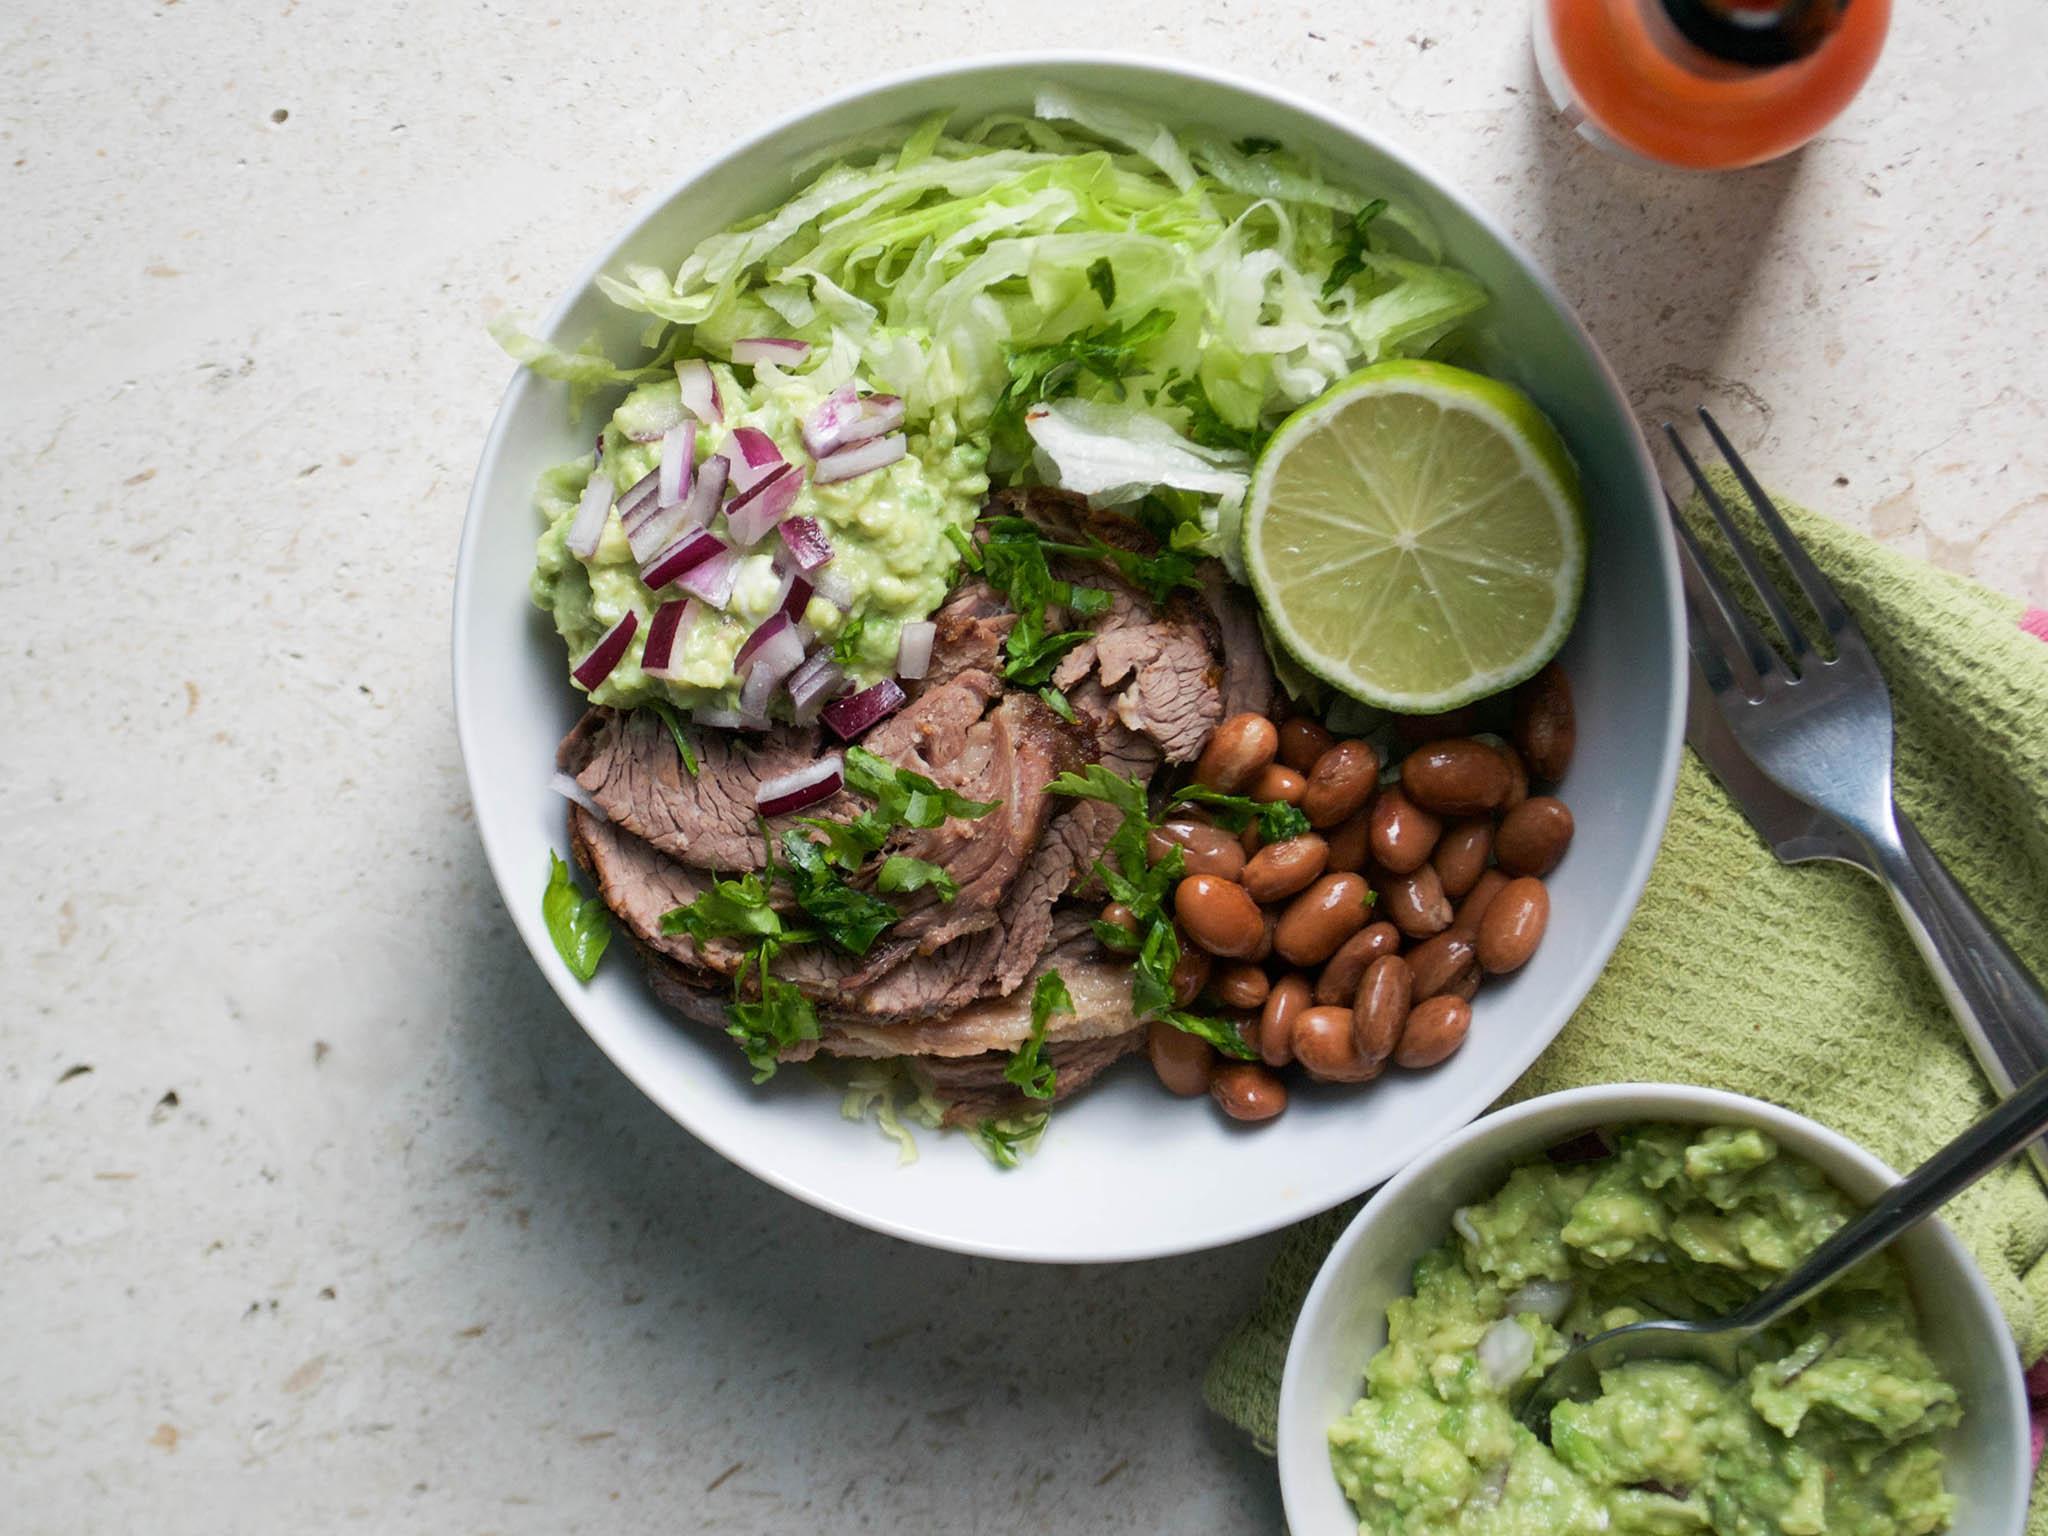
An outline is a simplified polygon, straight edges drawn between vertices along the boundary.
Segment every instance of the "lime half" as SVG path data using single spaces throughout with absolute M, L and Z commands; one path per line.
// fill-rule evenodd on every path
M 1396 361 L 1369 367 L 1334 386 L 1283 422 L 1256 464 L 1244 512 L 1243 534 L 1248 575 L 1273 633 L 1305 668 L 1344 693 L 1407 714 L 1443 711 L 1511 686 L 1536 672 L 1561 646 L 1577 609 L 1585 571 L 1585 513 L 1575 471 L 1555 429 L 1526 395 L 1495 379 L 1432 361 Z

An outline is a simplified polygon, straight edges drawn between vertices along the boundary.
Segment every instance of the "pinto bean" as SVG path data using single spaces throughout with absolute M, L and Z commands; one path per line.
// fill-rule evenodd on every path
M 1301 773 L 1276 762 L 1261 770 L 1252 781 L 1246 792 L 1249 798 L 1260 803 L 1282 802 L 1299 807 L 1305 797 L 1307 789 L 1307 781 Z
M 1228 1117 L 1245 1122 L 1269 1121 L 1283 1112 L 1287 1103 L 1287 1091 L 1283 1082 L 1273 1071 L 1257 1063 L 1233 1062 L 1216 1069 L 1208 1085 L 1211 1095 Z
M 1378 1068 L 1394 1053 L 1413 1002 L 1413 976 L 1407 960 L 1398 954 L 1385 954 L 1374 961 L 1363 976 L 1353 1003 L 1355 1051 Z
M 1576 828 L 1571 811 L 1562 801 L 1550 796 L 1530 797 L 1504 818 L 1494 840 L 1500 867 L 1512 876 L 1545 876 L 1555 869 L 1569 846 Z
M 1369 846 L 1373 859 L 1390 873 L 1408 874 L 1420 867 L 1430 857 L 1443 829 L 1441 820 L 1412 801 L 1397 784 L 1380 793 L 1370 811 Z
M 1169 979 L 1175 1006 L 1184 1008 L 1190 1006 L 1206 985 L 1211 975 L 1213 962 L 1209 954 L 1189 943 L 1182 942 L 1179 957 Z
M 1274 933 L 1274 949 L 1290 963 L 1301 966 L 1317 966 L 1331 957 L 1345 940 L 1365 926 L 1368 918 L 1369 889 L 1363 877 L 1353 873 L 1325 874 L 1292 901 L 1281 916 Z
M 1566 775 L 1575 747 L 1575 715 L 1569 679 L 1554 661 L 1515 691 L 1512 739 L 1532 774 L 1554 783 Z
M 1450 989 L 1463 971 L 1475 964 L 1476 942 L 1450 929 L 1415 946 L 1404 954 L 1413 979 L 1413 1001 L 1420 1001 Z
M 1501 974 L 1513 971 L 1526 964 L 1540 942 L 1547 927 L 1550 904 L 1548 893 L 1540 880 L 1527 876 L 1510 880 L 1489 906 L 1480 925 L 1477 948 L 1479 963 L 1488 973 Z
M 1219 1000 L 1229 1007 L 1248 1010 L 1261 1008 L 1269 996 L 1271 983 L 1263 967 L 1247 963 L 1235 963 L 1218 968 L 1212 979 L 1211 989 Z
M 1356 1050 L 1353 1037 L 1353 1013 L 1349 1007 L 1317 1006 L 1304 1010 L 1294 1021 L 1292 1037 L 1293 1056 L 1315 1080 L 1350 1084 L 1364 1081 L 1377 1074 L 1379 1064 L 1367 1062 Z
M 1207 874 L 1187 876 L 1175 886 L 1175 915 L 1194 943 L 1218 958 L 1249 959 L 1258 949 L 1264 933 L 1264 916 L 1243 886 L 1231 880 Z
M 1417 1004 L 1408 1016 L 1395 1055 L 1396 1064 L 1406 1068 L 1424 1068 L 1436 1065 L 1453 1053 L 1463 1042 L 1470 1027 L 1471 1009 L 1467 1001 L 1453 996 L 1439 995 Z
M 1376 885 L 1385 916 L 1403 933 L 1413 938 L 1425 938 L 1449 927 L 1454 918 L 1454 910 L 1434 866 L 1426 862 L 1407 875 L 1386 875 Z
M 1357 872 L 1364 869 L 1371 855 L 1370 841 L 1371 811 L 1358 813 L 1328 832 L 1326 839 L 1329 851 L 1327 868 L 1333 871 Z
M 1390 921 L 1373 922 L 1344 942 L 1326 964 L 1316 983 L 1315 999 L 1319 1005 L 1350 1006 L 1367 968 L 1381 956 L 1398 951 L 1402 939 L 1398 930 Z
M 1246 864 L 1240 881 L 1257 902 L 1275 902 L 1297 894 L 1323 873 L 1329 850 L 1324 839 L 1313 832 L 1261 848 Z
M 1319 830 L 1339 824 L 1362 810 L 1377 788 L 1380 766 L 1378 755 L 1369 742 L 1343 740 L 1323 753 L 1308 775 L 1307 790 L 1300 805 L 1313 827 Z
M 1469 942 L 1476 944 L 1478 932 L 1487 908 L 1511 878 L 1497 870 L 1490 869 L 1483 872 L 1472 889 L 1458 905 L 1449 931 L 1458 933 Z
M 1486 744 L 1468 737 L 1434 741 L 1411 751 L 1403 761 L 1400 784 L 1411 801 L 1439 815 L 1472 816 L 1492 811 L 1510 791 L 1510 774 L 1504 759 Z
M 1278 761 L 1299 773 L 1307 775 L 1322 754 L 1335 744 L 1335 736 L 1318 722 L 1303 716 L 1294 716 L 1284 722 L 1279 729 Z
M 1227 718 L 1215 729 L 1197 760 L 1193 775 L 1198 783 L 1226 793 L 1237 793 L 1274 759 L 1278 746 L 1278 730 L 1269 719 L 1256 713 L 1244 713 Z
M 1257 1043 L 1261 1058 L 1269 1067 L 1283 1067 L 1292 1060 L 1291 1034 L 1296 1017 L 1313 1005 L 1309 979 L 1298 972 L 1290 972 L 1272 986 L 1259 1018 Z
M 1150 863 L 1156 864 L 1167 858 L 1176 845 L 1182 849 L 1187 873 L 1216 875 L 1228 880 L 1236 880 L 1244 868 L 1246 856 L 1237 835 L 1211 825 L 1177 817 L 1154 828 L 1147 836 L 1147 855 Z
M 1476 817 L 1456 823 L 1440 839 L 1431 859 L 1446 895 L 1455 899 L 1463 896 L 1471 889 L 1487 866 L 1495 838 L 1494 824 L 1489 818 Z
M 1207 1041 L 1178 1029 L 1162 1020 L 1153 1020 L 1147 1027 L 1147 1053 L 1156 1075 L 1169 1092 L 1182 1097 L 1198 1096 L 1208 1090 L 1218 1054 Z

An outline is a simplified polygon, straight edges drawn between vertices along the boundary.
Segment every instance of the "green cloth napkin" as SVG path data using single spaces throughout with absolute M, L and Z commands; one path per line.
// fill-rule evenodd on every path
M 1510 1092 L 1508 1101 L 1586 1084 L 1637 1080 L 1699 1083 L 1771 1100 L 1839 1129 L 1900 1170 L 1918 1164 L 1992 1102 L 1972 1055 L 1880 886 L 1860 873 L 1835 864 L 1779 865 L 1697 758 L 1686 751 L 1669 828 L 1639 908 L 1601 978 L 1557 1040 Z M 1897 730 L 1897 799 L 1977 903 L 2036 974 L 2048 977 L 2048 652 L 2023 605 L 1971 582 L 1884 550 L 1861 535 L 1780 502 L 1790 523 L 1856 614 L 1891 686 Z M 1295 1226 L 1275 1260 L 1256 1308 L 1215 1354 L 1204 1388 L 1211 1407 L 1271 1448 L 1279 1384 L 1294 1316 L 1327 1250 L 1359 1206 L 1355 1201 Z M 2028 1163 L 2014 1162 L 1957 1198 L 1945 1215 L 1980 1263 L 2029 1362 L 2048 1349 L 2048 1195 Z M 2048 1502 L 2038 1497 L 2031 1530 L 2048 1530 Z M 1369 1093 L 1359 1104 L 1362 1124 L 1371 1122 Z M 1748 514 L 1731 482 L 1722 489 Z

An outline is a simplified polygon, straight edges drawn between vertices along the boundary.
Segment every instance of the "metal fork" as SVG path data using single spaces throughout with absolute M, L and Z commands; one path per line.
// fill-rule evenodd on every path
M 1667 503 L 1677 537 L 1692 653 L 1718 722 L 1696 700 L 1689 738 L 1782 859 L 1834 858 L 1863 869 L 1884 885 L 1994 1088 L 2002 1098 L 2048 1065 L 2048 996 L 1951 876 L 1893 800 L 1893 724 L 1888 688 L 1857 623 L 1710 414 L 1701 408 L 1699 419 L 1734 474 L 1814 613 L 1825 636 L 1809 635 L 1677 431 L 1663 428 L 1783 644 L 1781 649 L 1750 618 L 1668 496 Z M 2038 1141 L 2030 1150 L 2038 1170 L 2048 1177 L 2048 1153 Z

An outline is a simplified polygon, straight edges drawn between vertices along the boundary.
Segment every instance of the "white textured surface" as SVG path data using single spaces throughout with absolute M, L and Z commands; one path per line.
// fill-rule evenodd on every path
M 445 696 L 448 575 L 471 464 L 508 369 L 480 329 L 486 301 L 538 308 L 630 206 L 709 148 L 800 99 L 908 63 L 1014 46 L 1095 46 L 1190 57 L 1288 85 L 1414 145 L 1494 211 L 1554 269 L 1647 413 L 1714 404 L 1769 480 L 1905 549 L 2014 592 L 2048 592 L 2048 366 L 2037 324 L 2048 268 L 2048 182 L 2026 114 L 2047 36 L 2037 7 L 1906 6 L 1872 87 L 1821 142 L 1796 159 L 1735 178 L 1672 177 L 1616 164 L 1577 144 L 1541 106 L 1513 4 L 790 4 L 752 7 L 331 2 L 16 4 L 0 20 L 7 189 L 0 281 L 6 415 L 0 605 L 9 623 L 0 746 L 0 1478 L 9 1532 L 430 1532 L 1273 1529 L 1271 1467 L 1204 1419 L 1195 1386 L 1207 1348 L 1251 1294 L 1265 1245 L 1117 1271 L 1030 1270 L 928 1254 L 846 1228 L 755 1185 L 676 1132 L 599 1057 L 549 998 L 503 919 L 471 831 Z

